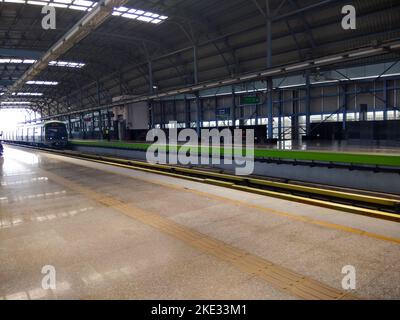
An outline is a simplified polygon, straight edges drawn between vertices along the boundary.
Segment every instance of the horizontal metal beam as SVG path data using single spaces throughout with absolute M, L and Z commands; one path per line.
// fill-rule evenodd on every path
M 296 74 L 300 74 L 307 70 L 313 69 L 317 67 L 322 67 L 340 63 L 353 61 L 362 58 L 377 56 L 393 51 L 400 51 L 400 39 L 399 41 L 383 43 L 380 47 L 365 47 L 361 49 L 343 52 L 332 56 L 328 56 L 293 64 L 271 68 L 258 72 L 246 74 L 236 78 L 229 78 L 213 82 L 207 82 L 200 84 L 175 89 L 151 95 L 145 95 L 119 102 L 110 104 L 77 110 L 66 113 L 55 115 L 52 117 L 69 115 L 106 108 L 110 108 L 121 105 L 152 100 L 161 99 L 166 97 L 184 94 L 193 94 L 201 90 L 215 88 L 251 81 L 263 79 L 280 77 L 283 75 Z
M 6 86 L 10 85 L 14 83 L 14 80 L 0 80 L 0 86 Z
M 69 51 L 72 47 L 83 39 L 102 24 L 112 13 L 114 7 L 125 4 L 128 0 L 100 0 L 96 6 L 81 19 L 58 41 L 34 64 L 24 73 L 20 79 L 15 82 L 7 92 L 9 94 L 21 88 L 25 83 L 27 81 L 31 80 L 45 69 L 47 68 L 50 61 L 57 60 L 62 55 Z
M 23 58 L 30 59 L 38 59 L 45 53 L 42 51 L 25 50 L 19 49 L 12 49 L 0 48 L 0 56 L 7 57 Z

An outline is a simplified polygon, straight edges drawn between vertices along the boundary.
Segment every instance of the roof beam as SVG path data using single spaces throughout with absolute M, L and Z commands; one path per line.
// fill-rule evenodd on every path
M 58 41 L 34 64 L 24 73 L 20 79 L 15 82 L 7 92 L 9 94 L 20 89 L 24 85 L 26 81 L 32 80 L 36 76 L 48 67 L 49 62 L 57 59 L 64 54 L 102 24 L 112 13 L 114 7 L 124 5 L 128 0 L 100 0 L 97 5 L 80 20 Z
M 26 50 L 16 49 L 12 49 L 0 48 L 0 56 L 12 57 L 19 58 L 38 59 L 39 58 L 45 53 L 41 51 Z
M 301 74 L 305 71 L 319 67 L 328 67 L 339 62 L 348 62 L 363 58 L 378 56 L 390 52 L 398 51 L 400 47 L 400 40 L 392 42 L 385 42 L 378 47 L 374 46 L 361 48 L 356 50 L 347 51 L 333 55 L 318 58 L 298 63 L 281 66 L 274 68 L 269 68 L 259 72 L 244 74 L 236 78 L 228 78 L 213 82 L 211 81 L 192 86 L 179 88 L 151 95 L 144 95 L 114 103 L 69 112 L 57 116 L 62 116 L 75 114 L 79 112 L 87 112 L 104 108 L 111 108 L 119 105 L 145 101 L 186 94 L 193 94 L 201 90 L 221 87 L 251 81 L 265 79 L 265 77 L 280 77 L 289 74 Z

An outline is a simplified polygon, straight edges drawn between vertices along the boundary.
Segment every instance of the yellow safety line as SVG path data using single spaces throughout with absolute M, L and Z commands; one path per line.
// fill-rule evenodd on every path
M 135 165 L 142 167 L 146 167 L 151 169 L 158 168 L 166 170 L 173 170 L 177 172 L 183 172 L 191 174 L 197 174 L 217 178 L 223 178 L 232 181 L 243 182 L 248 181 L 252 183 L 261 185 L 284 188 L 284 189 L 306 191 L 319 195 L 330 195 L 341 198 L 353 200 L 357 200 L 365 202 L 386 205 L 393 205 L 400 204 L 399 200 L 373 196 L 363 195 L 346 192 L 320 188 L 290 184 L 254 178 L 242 177 L 221 173 L 204 171 L 196 169 L 170 166 L 169 165 L 151 164 L 144 162 L 133 160 L 129 160 L 104 156 L 99 156 L 88 154 L 84 154 L 78 153 L 77 155 L 83 158 L 111 162 L 116 162 L 120 164 Z M 71 154 L 67 152 L 66 154 Z
M 291 220 L 299 221 L 310 224 L 354 234 L 397 244 L 400 244 L 400 238 L 390 237 L 355 228 L 319 220 L 304 216 L 285 212 L 253 204 L 250 204 L 244 201 L 236 200 L 222 196 L 220 196 L 210 193 L 178 186 L 170 183 L 165 183 L 141 177 L 135 177 L 135 179 L 161 186 L 196 194 L 211 198 L 225 202 L 254 209 L 278 216 L 284 217 Z M 133 169 L 132 166 L 113 163 L 109 163 L 105 161 L 87 159 L 83 159 L 78 157 L 71 157 L 82 161 L 95 162 L 102 164 L 130 169 Z M 179 175 L 165 172 L 159 172 L 152 170 L 143 168 L 139 168 L 138 171 L 156 174 L 161 174 L 172 177 L 179 178 L 183 178 Z M 113 174 L 117 174 L 126 177 L 126 174 L 103 168 L 102 170 Z M 203 182 L 204 179 L 189 177 L 184 178 L 187 180 L 198 182 Z M 50 157 L 55 155 L 50 154 L 46 154 L 46 156 Z M 59 154 L 58 157 L 62 157 Z
M 358 299 L 347 292 L 341 291 L 317 281 L 299 274 L 275 264 L 265 259 L 227 244 L 217 239 L 213 238 L 163 217 L 148 211 L 139 208 L 112 197 L 104 195 L 80 184 L 50 172 L 40 169 L 53 181 L 85 196 L 105 206 L 109 207 L 182 241 L 187 244 L 205 253 L 229 263 L 238 269 L 249 274 L 256 276 L 274 287 L 303 299 L 326 300 Z
M 138 166 L 134 166 L 137 161 L 121 160 L 110 158 L 101 157 L 101 159 L 97 159 L 98 157 L 90 155 L 68 155 L 74 158 L 128 168 L 136 170 L 148 172 L 175 177 L 188 180 L 197 181 L 210 184 L 222 186 L 242 191 L 259 194 L 291 201 L 342 211 L 366 216 L 395 222 L 400 222 L 400 215 L 376 210 L 359 207 L 321 200 L 278 192 L 243 186 L 234 184 L 234 182 L 223 182 L 210 178 L 198 178 L 187 176 L 183 176 L 178 173 L 173 173 L 151 169 L 151 167 L 165 169 L 167 170 L 172 167 L 161 165 L 154 165 L 145 163 Z M 186 172 L 193 173 L 200 172 L 202 171 L 183 168 L 176 168 L 175 172 Z M 233 177 L 235 178 L 228 178 L 232 181 L 243 181 L 247 178 Z M 213 173 L 203 172 L 204 175 L 219 177 L 222 176 L 214 173 Z M 125 162 L 127 164 L 119 163 L 121 162 Z M 104 159 L 112 159 L 109 161 Z
M 286 200 L 298 202 L 356 214 L 397 222 L 400 222 L 400 215 L 387 212 L 348 205 L 301 196 L 297 196 L 290 194 L 234 184 L 233 182 L 243 182 L 248 181 L 255 184 L 276 187 L 283 187 L 289 190 L 305 190 L 317 194 L 337 196 L 347 199 L 359 199 L 360 201 L 386 205 L 397 205 L 400 201 L 393 199 L 381 198 L 336 191 L 330 190 L 326 190 L 313 187 L 301 186 L 251 178 L 247 178 L 212 172 L 207 172 L 195 169 L 183 168 L 157 164 L 151 164 L 134 160 L 128 160 L 104 156 L 99 156 L 88 154 L 75 153 L 62 151 L 50 151 L 44 150 L 44 152 L 62 155 L 66 155 L 74 158 L 83 159 L 90 161 L 120 166 L 127 166 L 131 169 L 144 171 L 181 178 L 182 179 L 199 181 L 205 183 L 224 186 L 243 191 L 253 193 L 269 196 Z M 179 171 L 191 174 L 197 174 L 205 176 L 200 178 L 179 175 Z M 212 178 L 207 177 L 223 178 L 233 183 L 221 182 Z M 153 169 L 168 170 L 166 171 L 158 171 Z
M 299 185 L 293 184 L 286 184 L 284 183 L 254 178 L 242 177 L 226 174 L 214 172 L 209 172 L 191 168 L 176 167 L 168 165 L 158 164 L 152 164 L 141 161 L 123 159 L 106 156 L 99 156 L 95 155 L 60 151 L 45 151 L 48 152 L 86 159 L 90 161 L 101 161 L 115 163 L 123 165 L 135 166 L 135 169 L 159 169 L 178 172 L 183 172 L 191 174 L 197 174 L 210 177 L 227 179 L 229 181 L 243 182 L 248 181 L 255 184 L 282 188 L 292 190 L 308 191 L 317 195 L 329 195 L 346 199 L 362 201 L 368 203 L 372 203 L 390 206 L 396 205 L 400 203 L 399 200 L 374 196 L 362 195 L 346 192 Z M 304 197 L 300 197 L 304 199 L 309 199 Z

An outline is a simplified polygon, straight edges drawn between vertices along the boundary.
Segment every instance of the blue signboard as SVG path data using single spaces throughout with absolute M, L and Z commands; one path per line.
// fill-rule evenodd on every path
M 218 117 L 222 117 L 229 116 L 230 114 L 230 108 L 220 108 L 216 110 L 216 114 Z

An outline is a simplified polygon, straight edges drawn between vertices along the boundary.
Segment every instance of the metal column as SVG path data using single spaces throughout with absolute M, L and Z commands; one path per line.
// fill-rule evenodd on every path
M 193 65 L 194 77 L 194 84 L 198 84 L 199 80 L 198 73 L 198 46 L 196 45 L 194 45 L 193 50 L 193 61 L 194 67 Z
M 272 68 L 272 19 L 269 0 L 266 0 L 266 44 L 267 48 L 266 61 L 267 68 Z M 267 78 L 267 111 L 268 119 L 267 136 L 267 140 L 273 140 L 273 96 L 272 98 L 273 90 L 273 82 L 272 78 Z
M 343 113 L 342 130 L 343 138 L 346 138 L 347 122 L 347 112 L 348 108 L 347 103 L 348 103 L 347 94 L 348 87 L 347 85 L 343 85 L 342 88 L 343 92 L 342 99 L 342 109 Z
M 95 115 L 93 110 L 92 115 L 92 139 L 96 138 L 95 137 L 95 123 L 94 121 Z
M 104 137 L 103 121 L 102 114 L 101 115 L 101 110 L 97 111 L 99 112 L 99 117 L 98 124 L 99 122 L 99 127 L 100 137 L 102 141 Z
M 311 91 L 310 74 L 308 71 L 306 74 L 306 101 L 305 105 L 306 113 L 306 136 L 310 135 L 311 131 L 311 118 L 310 120 L 311 114 Z
M 267 108 L 268 120 L 267 135 L 267 139 L 272 141 L 273 137 L 273 82 L 272 78 L 268 78 L 267 81 Z
M 149 120 L 149 129 L 153 129 L 154 127 L 154 113 L 152 100 L 149 100 L 148 103 Z
M 151 60 L 148 61 L 148 62 L 149 84 L 149 93 L 152 94 L 154 93 L 154 87 L 153 70 L 153 65 Z
M 232 100 L 231 113 L 230 117 L 232 120 L 232 124 L 234 128 L 236 124 L 236 103 L 235 90 L 235 86 L 232 86 Z
M 284 137 L 282 137 L 282 122 L 283 104 L 283 91 L 281 90 L 279 90 L 279 104 L 278 121 L 278 139 L 280 143 L 283 139 L 284 141 Z
M 202 101 L 200 98 L 198 93 L 196 93 L 196 130 L 199 137 L 200 137 L 201 130 L 202 116 Z
M 185 118 L 186 128 L 190 128 L 191 116 L 191 102 L 187 98 L 185 94 Z
M 386 79 L 384 81 L 384 111 L 383 115 L 384 121 L 387 121 L 388 119 L 389 100 L 388 87 L 388 83 Z M 376 91 L 374 94 L 376 95 Z
M 68 120 L 69 136 L 71 138 L 73 138 L 72 133 L 72 128 L 71 117 L 72 116 L 68 115 Z

